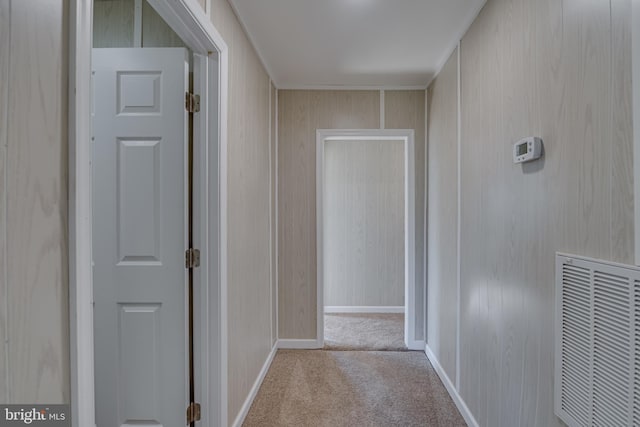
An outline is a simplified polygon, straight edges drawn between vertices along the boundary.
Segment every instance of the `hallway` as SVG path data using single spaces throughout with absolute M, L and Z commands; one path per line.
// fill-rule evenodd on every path
M 254 426 L 466 426 L 466 424 L 436 373 L 423 352 L 407 351 L 403 341 L 404 314 L 398 313 L 325 313 L 325 347 L 321 350 L 279 350 L 276 355 L 243 425 L 248 427 Z
M 69 426 L 186 425 L 193 427 L 393 425 L 503 427 L 586 425 L 640 425 L 640 333 L 640 277 L 640 218 L 640 0 L 447 0 L 388 2 L 372 0 L 301 1 L 203 0 L 0 0 L 0 261 L 0 415 L 4 406 L 67 405 Z M 366 326 L 349 348 L 332 339 L 323 322 L 327 306 L 336 312 L 406 313 L 403 344 L 369 345 L 373 327 Z M 180 78 L 147 64 L 112 72 L 108 85 L 101 84 L 93 49 L 129 49 L 138 61 L 137 49 L 190 49 L 175 60 Z M 404 152 L 379 162 L 357 152 L 334 173 L 325 171 L 327 141 L 352 143 L 374 133 L 392 145 L 403 134 Z M 356 249 L 356 261 L 343 262 L 344 278 L 359 269 L 370 276 L 333 298 L 324 266 Z M 379 290 L 380 297 L 358 300 L 359 285 L 389 280 L 381 261 L 368 261 L 371 252 L 394 263 L 398 287 Z M 334 221 L 343 240 L 326 246 L 325 232 L 332 227 L 331 195 L 351 212 L 353 221 Z M 101 124 L 110 133 L 101 140 L 94 125 L 98 98 L 109 99 L 108 116 L 127 121 L 121 125 Z M 356 174 L 360 162 L 377 171 L 403 170 L 403 179 L 392 189 L 380 175 Z M 99 280 L 104 274 L 105 289 L 132 292 L 101 311 Z M 364 227 L 375 222 L 386 236 L 403 229 L 405 238 L 389 243 Z M 169 138 L 159 128 L 179 119 L 184 129 Z M 111 166 L 104 188 L 93 186 L 107 160 Z M 341 178 L 351 192 L 331 190 L 331 178 Z M 108 313 L 109 338 L 94 332 L 106 323 L 100 313 Z M 110 271 L 144 271 L 130 280 Z M 107 400 L 99 393 L 105 377 L 112 392 Z M 395 206 L 399 198 L 406 208 L 388 213 L 379 207 Z M 172 121 L 164 121 L 165 101 L 171 101 Z M 132 127 L 144 118 L 154 122 L 142 131 Z M 167 34 L 181 46 L 157 45 Z M 587 259 L 605 269 L 576 266 Z M 364 201 L 365 209 L 351 209 L 351 200 Z M 99 412 L 108 412 L 113 422 L 98 421 Z M 102 260 L 94 248 L 108 241 Z M 171 297 L 151 295 L 161 285 Z M 149 292 L 126 285 L 146 282 Z M 113 44 L 97 47 L 111 33 Z M 157 30 L 162 20 L 172 33 Z M 147 379 L 134 382 L 132 372 Z
M 423 352 L 294 350 L 279 350 L 244 422 L 244 427 L 275 426 L 419 426 L 448 427 L 467 425 Z

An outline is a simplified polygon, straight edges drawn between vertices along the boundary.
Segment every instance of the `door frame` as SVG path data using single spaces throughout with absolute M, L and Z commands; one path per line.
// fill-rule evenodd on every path
M 413 129 L 388 130 L 382 129 L 351 129 L 347 130 L 329 129 L 317 129 L 316 134 L 316 231 L 317 253 L 317 330 L 316 347 L 321 349 L 324 345 L 324 274 L 323 267 L 324 261 L 323 252 L 324 244 L 323 240 L 324 216 L 323 208 L 324 166 L 324 154 L 325 142 L 333 140 L 348 141 L 385 140 L 404 141 L 404 190 L 405 194 L 404 213 L 405 235 L 404 239 L 405 255 L 404 265 L 405 269 L 404 285 L 405 305 L 404 340 L 409 350 L 424 350 L 424 341 L 415 340 L 416 301 L 415 258 L 415 173 L 415 138 Z
M 202 343 L 198 377 L 207 379 L 196 388 L 202 407 L 202 425 L 227 426 L 227 316 L 226 309 L 227 287 L 226 254 L 227 228 L 227 143 L 228 75 L 229 54 L 226 43 L 196 0 L 148 0 L 150 4 L 195 54 L 202 55 L 203 60 L 194 62 L 194 86 L 200 86 L 201 104 L 200 120 L 194 118 L 194 151 L 201 155 L 194 163 L 194 234 L 200 235 L 201 265 L 197 272 L 194 285 L 201 283 L 204 294 L 194 320 L 197 339 Z M 69 193 L 69 293 L 71 415 L 73 427 L 95 426 L 95 418 L 92 256 L 92 241 L 91 122 L 92 105 L 91 70 L 93 0 L 70 1 L 69 14 Z

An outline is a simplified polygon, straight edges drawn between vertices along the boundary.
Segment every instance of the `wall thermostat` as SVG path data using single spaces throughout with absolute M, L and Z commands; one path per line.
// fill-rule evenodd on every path
M 513 145 L 513 159 L 514 163 L 522 163 L 531 161 L 540 158 L 542 154 L 542 147 L 543 149 L 542 139 L 538 137 L 527 137 L 520 140 Z

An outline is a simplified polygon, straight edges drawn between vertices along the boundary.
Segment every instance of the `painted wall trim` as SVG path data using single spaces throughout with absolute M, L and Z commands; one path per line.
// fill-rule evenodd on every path
M 324 306 L 324 313 L 405 313 L 405 306 Z
M 68 126 L 69 138 L 68 152 L 69 158 L 69 215 L 68 219 L 69 235 L 69 294 L 71 419 L 73 427 L 95 426 L 94 365 L 93 328 L 93 297 L 91 257 L 92 246 L 91 159 L 91 146 L 86 143 L 91 137 L 91 68 L 90 59 L 92 44 L 93 0 L 80 0 L 69 4 L 69 122 Z
M 275 299 L 276 307 L 275 305 L 276 317 L 276 331 L 275 335 L 276 339 L 276 345 L 279 338 L 279 207 L 279 192 L 278 188 L 279 178 L 278 179 L 279 171 L 279 163 L 278 159 L 279 147 L 279 126 L 278 122 L 279 118 L 279 91 L 276 86 L 275 95 L 276 95 L 275 110 L 275 142 L 276 146 L 275 149 L 276 153 L 275 158 L 275 235 L 275 245 L 276 249 L 275 254 L 276 259 L 275 264 L 276 269 L 275 276 L 276 281 L 275 286 L 276 297 Z
M 379 99 L 380 97 L 380 105 L 379 112 L 380 110 L 379 122 L 380 120 L 379 127 L 381 129 L 385 129 L 385 90 L 380 90 L 379 92 L 380 94 Z
M 404 140 L 405 149 L 404 158 L 405 181 L 404 185 L 405 197 L 404 215 L 405 231 L 404 245 L 405 249 L 405 325 L 404 329 L 405 343 L 410 350 L 422 350 L 424 346 L 424 341 L 415 340 L 415 309 L 416 305 L 415 296 L 416 292 L 415 269 L 415 166 L 414 129 L 389 130 L 373 129 L 348 129 L 344 130 L 328 129 L 316 129 L 316 202 L 317 280 L 316 286 L 317 294 L 317 340 L 320 346 L 324 343 L 324 295 L 323 218 L 324 152 L 325 140 L 351 141 L 382 140 Z
M 411 344 L 407 346 L 408 350 L 417 351 L 423 351 L 426 345 L 426 344 L 425 340 L 414 340 L 409 343 Z
M 479 427 L 479 425 L 471 412 L 442 367 L 435 355 L 431 350 L 427 344 L 424 348 L 425 353 L 431 364 L 441 380 L 455 404 L 461 414 L 469 427 Z
M 632 71 L 633 93 L 633 134 L 634 142 L 633 146 L 634 158 L 634 187 L 635 219 L 635 264 L 640 266 L 640 1 L 632 1 Z
M 457 289 L 456 330 L 456 376 L 455 380 L 456 388 L 460 388 L 460 352 L 461 330 L 460 326 L 461 306 L 461 226 L 462 222 L 461 205 L 462 197 L 461 193 L 462 187 L 461 179 L 462 151 L 462 124 L 461 111 L 462 107 L 461 90 L 461 65 L 460 61 L 461 57 L 460 42 L 458 42 L 457 59 L 457 191 L 457 225 L 456 230 L 457 234 L 456 239 L 456 285 Z
M 269 149 L 269 263 L 270 301 L 269 307 L 270 309 L 270 341 L 275 344 L 277 340 L 273 326 L 273 319 L 274 313 L 273 300 L 274 288 L 275 284 L 273 267 L 274 263 L 274 258 L 273 241 L 274 237 L 273 222 L 274 197 L 273 190 L 275 166 L 272 161 L 272 148 L 275 143 L 272 139 L 273 132 L 272 125 L 273 120 L 272 119 L 274 113 L 272 110 L 272 87 L 273 81 L 269 79 Z
M 306 339 L 279 339 L 276 346 L 280 349 L 320 349 L 323 347 L 323 343 L 318 340 Z
M 228 175 L 227 158 L 228 107 L 229 69 L 229 53 L 226 44 L 220 53 L 220 72 L 218 85 L 220 89 L 219 104 L 219 118 L 220 122 L 219 129 L 219 221 L 217 225 L 219 236 L 219 253 L 218 257 L 219 267 L 218 277 L 219 281 L 219 304 L 220 330 L 219 344 L 221 349 L 218 367 L 220 371 L 220 394 L 218 398 L 220 407 L 220 421 L 222 426 L 228 425 L 228 324 L 227 303 L 228 299 L 227 292 L 228 283 L 227 244 L 227 231 L 228 227 L 227 216 L 228 197 L 227 192 L 228 187 L 227 180 Z
M 423 323 L 425 344 L 428 340 L 428 257 L 428 181 L 429 165 L 428 161 L 429 137 L 429 107 L 428 90 L 425 90 L 425 96 L 424 139 L 425 137 L 424 144 L 424 195 L 423 218 L 423 286 L 424 294 L 423 303 L 424 305 L 423 310 L 424 316 Z
M 262 384 L 277 352 L 278 347 L 277 342 L 271 350 L 248 395 L 232 425 L 234 427 L 241 427 Z
M 70 34 L 69 39 L 69 219 L 69 299 L 72 422 L 74 427 L 95 426 L 93 344 L 93 290 L 91 260 L 92 237 L 91 214 L 92 187 L 91 182 L 91 148 L 88 143 L 91 137 L 91 65 L 93 0 L 80 0 L 72 3 L 69 9 Z M 220 88 L 216 108 L 207 108 L 211 115 L 206 122 L 217 121 L 218 127 L 214 132 L 207 127 L 207 140 L 211 145 L 219 147 L 218 160 L 219 175 L 214 178 L 218 191 L 217 210 L 210 228 L 220 237 L 210 243 L 218 245 L 215 275 L 210 276 L 217 292 L 212 292 L 211 312 L 207 321 L 214 321 L 220 330 L 212 332 L 213 337 L 210 349 L 210 371 L 208 377 L 215 384 L 207 384 L 210 402 L 203 402 L 214 413 L 219 414 L 215 424 L 227 425 L 227 389 L 226 256 L 226 176 L 228 73 L 228 47 L 196 0 L 148 0 L 150 4 L 195 52 L 208 57 L 208 52 L 218 51 L 217 61 L 210 57 L 207 62 L 208 94 L 215 84 Z

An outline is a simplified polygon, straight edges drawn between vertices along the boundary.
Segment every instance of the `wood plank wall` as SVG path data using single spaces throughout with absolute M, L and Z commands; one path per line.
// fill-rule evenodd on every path
M 316 240 L 316 167 L 316 129 L 379 128 L 379 106 L 380 100 L 378 91 L 313 91 L 279 90 L 278 97 L 278 196 L 279 234 L 278 238 L 279 308 L 279 338 L 284 339 L 316 339 L 316 279 L 317 275 Z
M 402 91 L 397 89 L 396 91 L 385 91 L 385 129 L 415 129 L 415 142 L 414 147 L 415 163 L 414 167 L 416 188 L 415 197 L 415 275 L 416 287 L 414 308 L 415 312 L 415 323 L 414 328 L 416 341 L 425 339 L 425 289 L 424 270 L 425 241 L 424 237 L 425 225 L 425 199 L 426 195 L 425 180 L 426 163 L 425 158 L 425 91 L 421 90 Z
M 460 269 L 460 372 L 446 371 L 459 377 L 459 393 L 481 426 L 561 426 L 553 412 L 554 284 L 554 253 L 562 251 L 625 263 L 633 263 L 633 180 L 631 127 L 630 0 L 489 0 L 461 42 L 461 87 L 462 107 Z M 527 135 L 542 136 L 546 148 L 543 160 L 518 166 L 512 163 L 511 143 Z M 456 87 L 442 82 L 454 71 L 445 69 L 429 90 L 434 91 L 430 122 L 433 126 L 439 111 L 448 110 Z M 452 164 L 449 152 L 438 151 L 454 138 L 452 126 L 430 130 L 430 169 L 442 162 Z M 430 207 L 437 203 L 437 195 L 451 188 L 449 183 L 435 182 L 429 188 Z M 447 236 L 434 236 L 430 251 L 449 245 Z M 430 224 L 430 228 L 447 227 L 442 220 Z M 442 310 L 455 309 L 443 300 Z
M 134 0 L 102 0 L 100 1 L 94 1 L 93 18 L 93 48 L 120 47 L 132 47 L 134 43 Z
M 7 248 L 6 231 L 6 181 L 5 176 L 6 168 L 8 115 L 9 71 L 10 35 L 11 30 L 10 9 L 10 0 L 0 0 L 0 346 L 0 402 L 9 402 L 8 361 L 9 344 L 6 340 L 8 332 L 7 318 L 9 303 L 8 299 L 6 253 Z
M 611 0 L 611 62 L 612 84 L 610 96 L 611 114 L 611 140 L 617 144 L 617 148 L 612 149 L 611 180 L 611 234 L 611 258 L 633 264 L 635 256 L 635 241 L 633 237 L 635 232 L 634 201 L 633 133 L 632 80 L 632 70 L 631 9 L 632 0 Z
M 93 19 L 93 48 L 119 48 L 134 47 L 134 0 L 101 0 L 94 2 Z M 148 48 L 155 47 L 187 47 L 181 39 L 150 5 L 145 0 L 142 2 L 141 19 L 142 23 L 141 36 L 142 47 Z
M 182 40 L 146 0 L 142 1 L 142 47 L 186 47 L 186 45 Z
M 278 194 L 279 248 L 278 252 L 279 282 L 279 336 L 284 339 L 316 339 L 316 225 L 315 160 L 316 129 L 380 129 L 380 91 L 279 90 L 278 144 Z M 402 128 L 415 129 L 416 189 L 416 283 L 424 283 L 420 275 L 423 256 L 424 238 L 424 155 L 425 91 L 385 91 L 385 124 L 387 128 Z M 416 339 L 423 339 L 424 323 L 424 291 L 420 287 L 416 294 Z
M 437 77 L 430 86 L 427 94 L 428 112 L 428 234 L 428 251 L 427 268 L 428 272 L 427 321 L 427 343 L 449 377 L 456 380 L 456 342 L 458 310 L 457 270 L 458 260 L 457 228 L 458 200 L 458 142 L 457 138 L 458 98 L 458 61 L 456 49 Z
M 0 228 L 2 235 L 0 286 L 0 321 L 2 329 L 3 345 L 0 367 L 0 401 L 16 403 L 69 403 L 69 331 L 68 308 L 67 193 L 67 133 L 68 1 L 33 0 L 28 2 L 0 0 L 0 112 Z
M 271 81 L 227 0 L 212 0 L 210 4 L 213 23 L 224 39 L 229 49 L 228 174 L 228 335 L 229 339 L 228 360 L 228 376 L 229 380 L 228 411 L 229 424 L 233 422 L 239 412 L 260 372 L 272 348 L 272 323 L 270 265 L 271 254 L 270 217 L 270 181 L 276 179 L 270 166 L 270 102 Z

